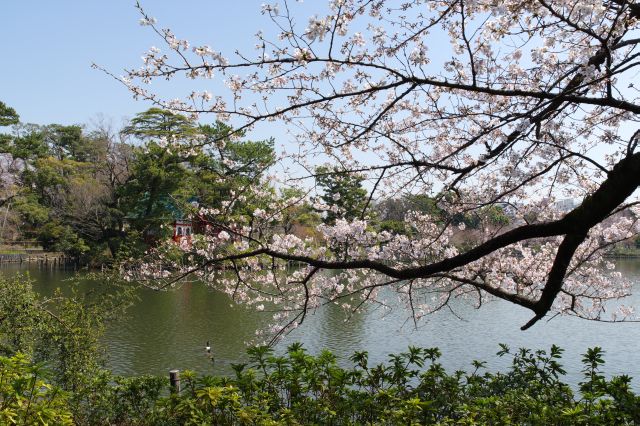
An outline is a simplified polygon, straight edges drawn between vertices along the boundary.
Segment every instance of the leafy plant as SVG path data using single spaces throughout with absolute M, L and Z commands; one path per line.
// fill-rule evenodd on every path
M 0 357 L 0 423 L 4 425 L 73 425 L 71 412 L 67 402 L 67 394 L 58 387 L 53 385 L 46 381 L 46 374 L 43 366 L 31 363 L 24 354 L 19 353 L 11 357 Z

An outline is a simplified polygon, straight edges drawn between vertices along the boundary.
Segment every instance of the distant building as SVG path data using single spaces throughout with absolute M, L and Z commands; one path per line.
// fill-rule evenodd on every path
M 142 235 L 146 244 L 153 246 L 170 237 L 176 244 L 190 246 L 194 234 L 210 233 L 212 228 L 204 216 L 197 213 L 198 209 L 198 201 L 192 200 L 187 204 L 180 205 L 172 198 L 166 196 L 159 199 L 155 204 L 152 215 L 145 215 L 141 209 L 131 212 L 124 218 L 126 227 L 132 226 L 142 231 Z
M 173 231 L 172 240 L 178 244 L 190 246 L 192 239 L 192 235 L 197 234 L 211 234 L 214 229 L 204 215 L 197 213 L 199 205 L 197 199 L 193 199 L 188 202 L 191 205 L 190 212 L 186 213 L 181 209 L 177 207 L 174 203 L 170 204 L 169 210 L 171 211 L 174 219 L 173 224 Z
M 173 241 L 179 244 L 191 244 L 191 238 L 193 231 L 193 225 L 191 219 L 176 219 L 173 223 L 173 233 L 172 237 Z

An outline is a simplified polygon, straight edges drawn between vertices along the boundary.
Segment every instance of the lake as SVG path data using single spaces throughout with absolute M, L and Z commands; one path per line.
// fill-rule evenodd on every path
M 416 331 L 412 322 L 406 322 L 407 314 L 400 308 L 383 317 L 373 309 L 355 316 L 347 323 L 341 309 L 330 307 L 319 310 L 275 348 L 281 352 L 290 342 L 299 341 L 313 354 L 326 347 L 344 361 L 356 350 L 368 350 L 371 362 L 385 361 L 388 354 L 403 351 L 409 345 L 425 347 L 439 347 L 443 353 L 442 363 L 448 370 L 469 369 L 473 359 L 487 361 L 487 367 L 494 371 L 509 365 L 510 359 L 497 359 L 498 343 L 505 343 L 514 348 L 548 349 L 554 343 L 565 349 L 563 363 L 568 373 L 567 381 L 574 385 L 580 381 L 581 355 L 588 347 L 601 346 L 605 351 L 606 375 L 629 374 L 634 377 L 633 387 L 640 390 L 640 323 L 600 323 L 568 317 L 557 317 L 550 321 L 541 321 L 526 332 L 519 329 L 531 316 L 530 311 L 505 302 L 495 301 L 485 305 L 479 310 L 462 303 L 455 306 L 459 318 L 444 310 L 424 320 Z M 104 339 L 109 358 L 108 366 L 114 373 L 126 375 L 147 374 L 166 375 L 169 369 L 190 369 L 209 374 L 227 374 L 231 372 L 230 364 L 244 360 L 246 343 L 254 338 L 255 331 L 269 319 L 268 314 L 252 311 L 233 304 L 227 296 L 198 283 L 185 283 L 177 289 L 165 292 L 141 289 L 139 302 L 130 308 L 126 316 L 108 326 Z M 8 264 L 0 269 L 1 274 L 11 275 L 17 272 L 28 272 L 34 281 L 36 290 L 48 296 L 58 287 L 65 287 L 72 272 Z M 619 271 L 633 279 L 640 293 L 640 260 L 630 259 L 617 261 Z M 215 363 L 207 357 L 204 348 L 207 341 L 211 342 Z M 640 295 L 636 294 L 626 304 L 640 305 Z

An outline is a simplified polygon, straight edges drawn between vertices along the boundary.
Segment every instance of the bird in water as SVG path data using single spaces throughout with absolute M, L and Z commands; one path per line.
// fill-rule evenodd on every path
M 209 341 L 207 341 L 206 344 L 205 349 L 207 356 L 211 361 L 213 363 L 215 363 L 215 360 L 211 352 L 211 346 Z

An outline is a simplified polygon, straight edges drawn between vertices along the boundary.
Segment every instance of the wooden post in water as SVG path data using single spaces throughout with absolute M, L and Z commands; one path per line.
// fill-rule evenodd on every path
M 170 383 L 170 387 L 171 393 L 180 393 L 180 374 L 179 370 L 170 370 L 169 373 Z

